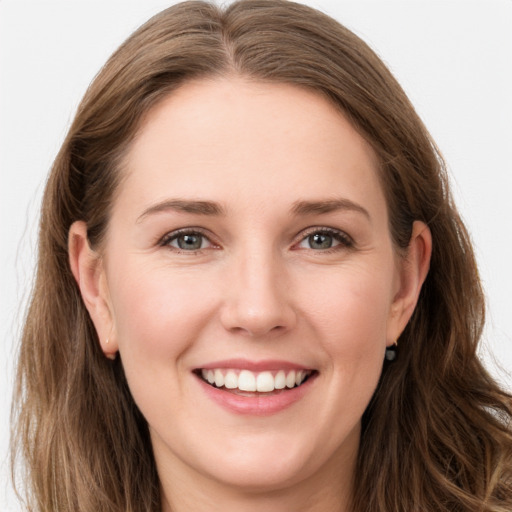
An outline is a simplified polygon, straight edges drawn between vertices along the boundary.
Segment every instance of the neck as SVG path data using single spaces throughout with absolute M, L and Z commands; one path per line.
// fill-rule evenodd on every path
M 200 489 L 196 488 L 194 493 L 190 488 L 185 492 L 179 492 L 177 488 L 170 492 L 162 489 L 163 502 L 162 507 L 162 512 L 186 512 L 207 510 L 213 512 L 259 512 L 263 509 L 267 512 L 283 512 L 283 510 L 298 512 L 323 512 L 327 510 L 335 512 L 349 512 L 350 490 L 341 485 L 337 489 L 327 485 L 319 485 L 316 490 L 311 489 L 311 485 L 299 485 L 285 489 L 270 491 L 257 491 L 241 490 L 228 492 L 224 489 L 216 489 L 211 485 Z
M 222 500 L 210 496 L 206 496 L 204 492 L 199 496 L 190 494 L 186 496 L 172 496 L 172 505 L 164 494 L 163 499 L 162 512 L 187 512 L 207 510 L 214 512 L 238 512 L 242 510 L 246 512 L 259 512 L 263 509 L 267 512 L 281 512 L 291 510 L 295 512 L 324 512 L 328 510 L 334 512 L 349 512 L 349 502 L 348 495 L 342 496 L 338 490 L 334 494 L 331 489 L 327 489 L 325 493 L 308 494 L 298 489 L 291 494 L 286 492 L 245 493 L 232 494 L 228 496 L 224 494 Z

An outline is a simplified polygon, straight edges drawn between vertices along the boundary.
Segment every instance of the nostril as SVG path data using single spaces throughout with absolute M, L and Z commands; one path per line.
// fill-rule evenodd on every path
M 243 304 L 236 304 L 225 308 L 221 315 L 221 321 L 226 330 L 232 333 L 257 338 L 271 335 L 276 336 L 288 331 L 295 325 L 295 314 L 292 309 L 285 305 L 281 305 L 279 308 L 265 309 L 244 308 Z
M 270 335 L 278 335 L 286 331 L 288 329 L 284 326 L 280 325 L 269 327 L 262 325 L 252 325 L 246 324 L 246 327 L 234 327 L 229 329 L 232 333 L 258 338 Z

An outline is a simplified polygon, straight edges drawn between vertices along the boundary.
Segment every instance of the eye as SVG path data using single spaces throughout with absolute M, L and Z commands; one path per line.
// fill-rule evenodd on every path
M 318 229 L 311 231 L 302 239 L 298 245 L 299 248 L 306 249 L 310 249 L 320 251 L 326 251 L 326 250 L 353 246 L 353 242 L 351 238 L 343 232 L 336 230 L 324 228 Z
M 174 248 L 181 251 L 193 252 L 212 247 L 213 245 L 211 241 L 203 234 L 197 231 L 191 230 L 179 230 L 179 231 L 170 233 L 164 237 L 160 243 L 160 245 Z

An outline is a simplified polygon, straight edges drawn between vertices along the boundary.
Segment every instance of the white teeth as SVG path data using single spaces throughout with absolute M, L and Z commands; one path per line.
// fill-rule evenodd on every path
M 282 389 L 286 387 L 286 376 L 284 371 L 281 370 L 276 374 L 275 379 L 274 388 L 277 389 Z
M 270 392 L 274 390 L 275 386 L 274 378 L 270 372 L 263 372 L 258 374 L 256 381 L 256 387 L 258 392 Z
M 258 373 L 252 372 L 248 370 L 242 370 L 230 369 L 226 370 L 220 369 L 202 369 L 201 372 L 202 379 L 219 388 L 233 389 L 237 389 L 248 392 L 260 392 L 265 393 L 286 388 L 290 389 L 300 385 L 311 373 L 311 371 L 299 370 L 293 370 L 286 372 L 280 369 L 275 375 L 270 371 L 265 371 Z
M 253 373 L 247 370 L 242 370 L 239 375 L 238 382 L 238 388 L 243 391 L 249 391 L 251 392 L 256 391 L 256 379 Z
M 291 371 L 293 372 L 289 372 L 286 377 L 286 387 L 291 388 L 293 388 L 295 385 L 295 372 Z
M 233 389 L 238 388 L 238 378 L 237 374 L 233 371 L 229 369 L 224 378 L 224 386 L 228 389 Z
M 215 385 L 218 387 L 222 387 L 224 384 L 224 377 L 220 369 L 216 369 L 214 373 L 215 377 Z

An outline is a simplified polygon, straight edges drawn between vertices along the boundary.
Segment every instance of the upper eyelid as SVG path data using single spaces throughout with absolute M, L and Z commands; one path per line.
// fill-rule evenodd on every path
M 159 238 L 157 243 L 160 245 L 164 245 L 168 243 L 176 238 L 181 235 L 185 235 L 196 234 L 202 236 L 208 240 L 212 245 L 218 245 L 212 238 L 212 237 L 207 231 L 202 228 L 198 227 L 188 227 L 186 228 L 181 228 L 168 232 Z
M 354 243 L 353 238 L 347 233 L 343 230 L 335 228 L 324 226 L 315 226 L 313 227 L 307 228 L 297 235 L 297 240 L 301 241 L 308 236 L 315 233 L 325 233 L 334 234 L 346 239 L 352 243 Z
M 330 232 L 335 233 L 346 234 L 344 231 L 340 229 L 327 226 L 312 226 L 307 228 L 306 228 L 299 233 L 299 237 L 302 234 L 307 234 L 317 232 Z

